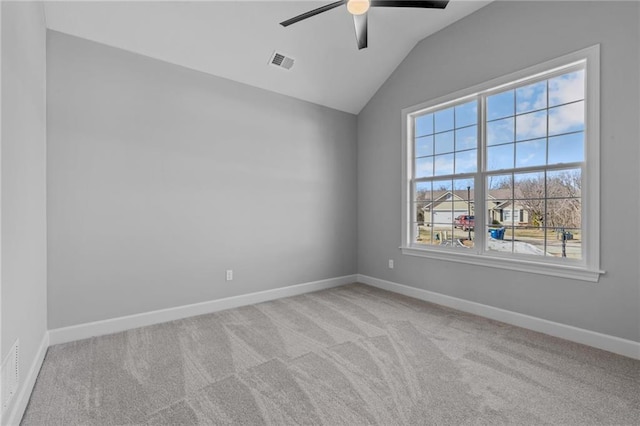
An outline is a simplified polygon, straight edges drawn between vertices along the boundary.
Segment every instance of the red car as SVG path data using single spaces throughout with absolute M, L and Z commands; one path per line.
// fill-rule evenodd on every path
M 472 215 L 461 215 L 457 217 L 456 217 L 454 221 L 454 225 L 456 228 L 460 228 L 464 231 L 471 230 L 469 229 L 474 229 L 475 221 L 474 216 Z

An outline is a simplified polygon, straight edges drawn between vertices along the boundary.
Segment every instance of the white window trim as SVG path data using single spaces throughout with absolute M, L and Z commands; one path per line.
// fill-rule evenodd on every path
M 600 45 L 595 45 L 560 57 L 492 80 L 424 103 L 402 109 L 402 241 L 401 252 L 406 255 L 425 257 L 435 259 L 553 276 L 593 282 L 597 282 L 604 271 L 600 270 L 600 118 L 599 108 L 600 101 Z M 419 111 L 432 107 L 476 96 L 480 93 L 494 90 L 521 80 L 528 80 L 533 77 L 581 61 L 586 61 L 586 107 L 585 152 L 586 172 L 583 178 L 586 196 L 583 201 L 583 228 L 585 236 L 583 247 L 583 262 L 579 264 L 561 264 L 548 261 L 539 261 L 531 257 L 520 257 L 511 253 L 506 256 L 498 254 L 489 255 L 482 251 L 463 251 L 445 247 L 432 247 L 414 243 L 411 236 L 411 186 L 413 161 L 412 151 L 409 147 L 413 142 L 413 126 L 410 116 Z M 477 242 L 484 244 L 482 236 Z

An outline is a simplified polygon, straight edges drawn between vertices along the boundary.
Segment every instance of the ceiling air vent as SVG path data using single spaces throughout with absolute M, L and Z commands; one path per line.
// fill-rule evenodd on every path
M 290 70 L 294 64 L 295 60 L 285 54 L 275 51 L 272 55 L 270 60 L 270 64 L 276 67 L 285 69 Z

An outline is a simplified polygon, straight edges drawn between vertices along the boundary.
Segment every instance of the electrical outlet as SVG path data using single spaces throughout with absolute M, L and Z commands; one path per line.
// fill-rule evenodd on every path
M 232 281 L 233 279 L 233 270 L 226 270 L 226 281 Z
M 394 269 L 394 261 L 393 259 L 389 259 L 388 262 L 388 268 L 390 269 Z

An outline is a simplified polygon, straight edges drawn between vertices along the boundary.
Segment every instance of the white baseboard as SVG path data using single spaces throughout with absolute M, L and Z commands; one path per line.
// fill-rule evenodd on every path
M 11 409 L 5 413 L 7 421 L 3 417 L 1 424 L 9 426 L 19 425 L 27 406 L 33 389 L 45 357 L 49 344 L 49 333 L 45 332 L 35 357 L 31 365 L 24 378 L 16 396 Z
M 636 359 L 640 359 L 640 343 L 625 339 L 571 326 L 515 312 L 502 309 L 446 295 L 375 278 L 361 274 L 357 276 L 359 282 L 375 287 L 459 310 L 506 323 L 601 349 Z
M 343 285 L 356 282 L 357 274 L 334 278 L 242 295 L 182 306 L 87 323 L 78 325 L 50 330 L 49 334 L 50 344 L 52 345 L 74 341 L 102 335 L 110 334 L 141 327 L 180 319 L 253 304 L 276 299 L 293 296 Z

